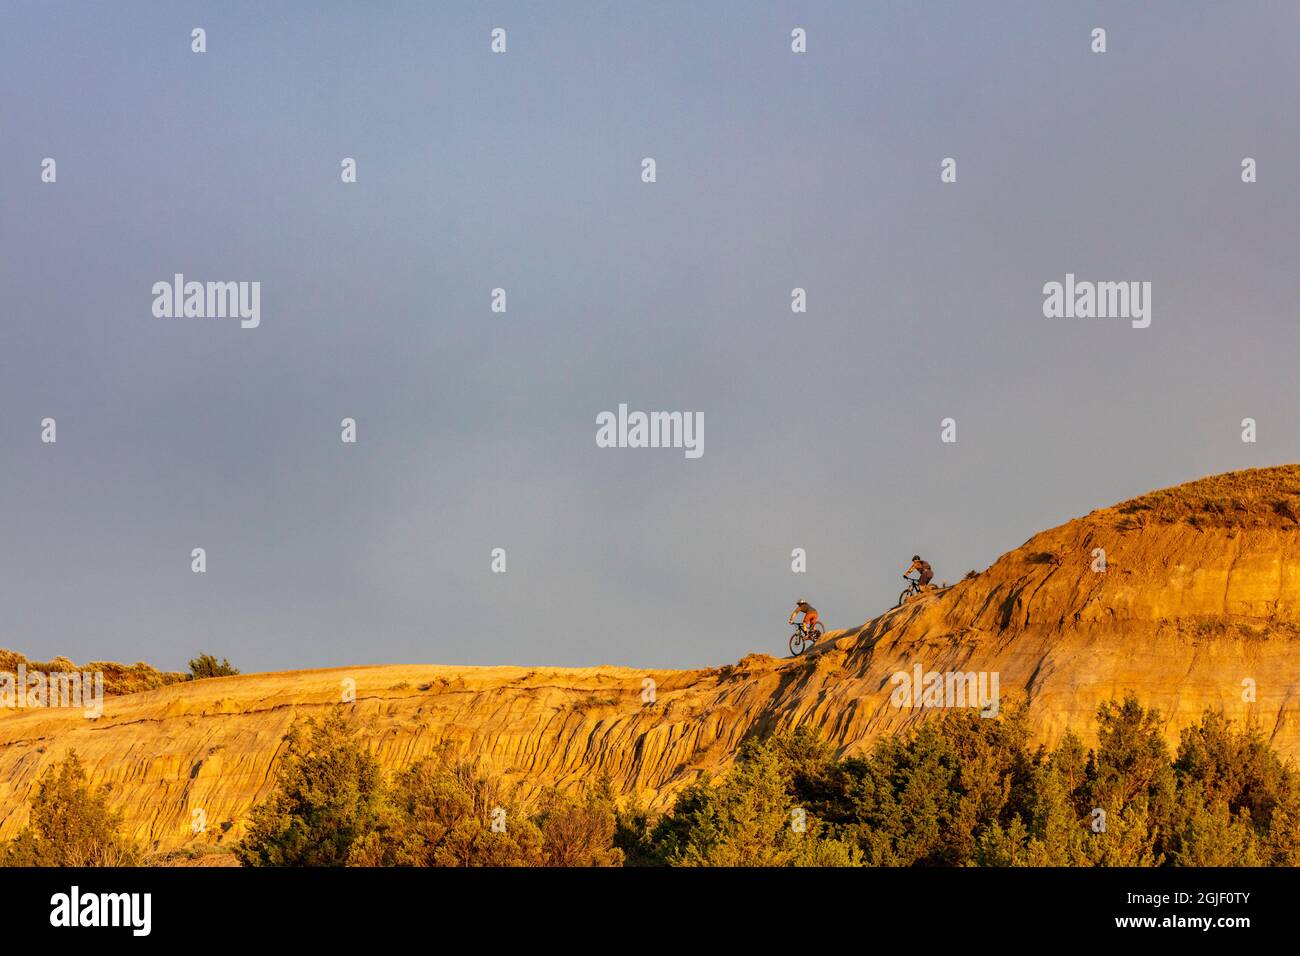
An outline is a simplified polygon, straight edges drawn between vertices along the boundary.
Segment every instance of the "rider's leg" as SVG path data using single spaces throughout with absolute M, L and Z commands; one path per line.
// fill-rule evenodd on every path
M 818 620 L 819 616 L 817 612 L 809 612 L 811 613 L 805 614 L 803 623 L 805 631 L 811 634 Z

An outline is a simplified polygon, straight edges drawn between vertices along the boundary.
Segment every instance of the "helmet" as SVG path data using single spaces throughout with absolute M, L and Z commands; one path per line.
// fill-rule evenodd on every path
M 806 603 L 806 602 L 805 598 L 800 597 L 796 602 L 796 604 L 802 604 Z
M 918 555 L 913 555 L 912 559 L 913 561 L 917 561 L 921 560 L 920 556 Z

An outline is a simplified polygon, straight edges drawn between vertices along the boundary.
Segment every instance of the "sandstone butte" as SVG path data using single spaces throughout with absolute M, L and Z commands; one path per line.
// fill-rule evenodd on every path
M 681 671 L 622 668 L 370 666 L 248 675 L 183 683 L 107 699 L 103 716 L 93 721 L 67 709 L 0 711 L 0 837 L 9 838 L 27 821 L 29 796 L 42 773 L 72 748 L 83 758 L 93 782 L 107 784 L 132 836 L 158 851 L 200 843 L 228 846 L 242 834 L 246 813 L 272 789 L 283 736 L 296 715 L 322 715 L 339 700 L 345 678 L 356 683 L 354 713 L 370 746 L 388 770 L 437 752 L 479 760 L 483 768 L 519 785 L 524 797 L 544 784 L 576 789 L 606 771 L 620 790 L 662 810 L 681 787 L 705 773 L 726 769 L 745 738 L 802 726 L 814 728 L 846 756 L 935 712 L 891 706 L 891 675 L 921 663 L 926 670 L 998 672 L 1003 701 L 1026 698 L 1037 739 L 1050 745 L 1069 727 L 1091 743 L 1098 704 L 1129 691 L 1161 711 L 1170 743 L 1208 707 L 1257 726 L 1286 758 L 1300 758 L 1300 465 L 1224 474 L 1143 496 L 1042 532 L 977 576 L 848 630 L 830 632 L 814 652 L 793 660 L 754 654 L 725 667 Z M 191 812 L 202 807 L 210 827 L 198 838 L 191 833 Z M 646 676 L 657 683 L 655 704 L 641 701 Z M 1105 548 L 1106 572 L 1093 570 L 1096 548 Z

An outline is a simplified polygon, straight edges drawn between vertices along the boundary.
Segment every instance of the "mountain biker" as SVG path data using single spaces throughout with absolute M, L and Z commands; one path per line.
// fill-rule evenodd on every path
M 805 599 L 801 598 L 796 603 L 794 609 L 791 614 L 788 623 L 793 624 L 795 615 L 799 613 L 803 614 L 801 625 L 806 632 L 811 633 L 813 628 L 819 619 L 819 613 Z
M 921 587 L 925 587 L 929 584 L 933 577 L 933 572 L 929 563 L 921 559 L 920 555 L 913 555 L 911 564 L 904 573 L 904 577 L 914 570 L 919 571 L 918 583 Z

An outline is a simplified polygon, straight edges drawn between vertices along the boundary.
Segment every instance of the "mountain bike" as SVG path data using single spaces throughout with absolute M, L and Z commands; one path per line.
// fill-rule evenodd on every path
M 909 586 L 900 593 L 896 607 L 901 607 L 910 598 L 915 595 L 920 595 L 924 592 L 919 580 L 903 575 L 904 579 L 909 582 Z
M 819 619 L 810 631 L 801 622 L 789 640 L 789 648 L 793 656 L 798 656 L 818 641 L 824 634 L 824 626 Z

